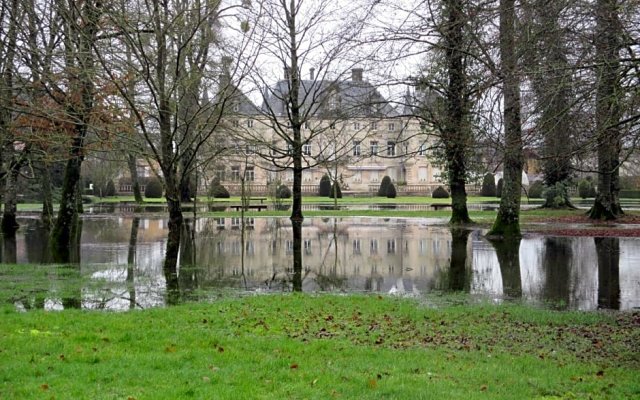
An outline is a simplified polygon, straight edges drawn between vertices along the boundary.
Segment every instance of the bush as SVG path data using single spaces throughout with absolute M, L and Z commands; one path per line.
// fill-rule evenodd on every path
M 390 177 L 385 175 L 382 180 L 379 189 L 377 193 L 377 196 L 383 197 L 387 197 L 388 196 L 387 192 L 388 192 L 389 185 L 392 185 L 391 179 Z
M 334 182 L 336 183 L 332 185 L 330 191 L 330 198 L 342 198 L 342 194 L 340 186 L 338 182 Z
M 496 195 L 496 191 L 495 178 L 493 174 L 492 173 L 488 173 L 484 175 L 483 181 L 480 193 L 481 196 L 491 197 L 495 197 Z
M 543 192 L 543 196 L 545 199 L 545 206 L 553 208 L 560 208 L 568 205 L 567 203 L 568 199 L 568 195 L 566 186 L 562 183 L 557 183 L 553 186 L 547 187 Z
M 535 181 L 530 185 L 528 193 L 529 198 L 542 198 L 543 190 L 544 190 L 544 186 L 542 181 Z
M 497 184 L 496 191 L 496 197 L 501 198 L 502 194 L 503 184 L 503 178 L 499 179 Z
M 320 181 L 318 195 L 324 197 L 326 197 L 330 196 L 331 190 L 331 182 L 330 177 L 326 174 L 324 175 L 323 175 Z
M 286 199 L 291 198 L 292 194 L 291 190 L 285 185 L 280 185 L 276 191 L 276 195 L 275 193 L 277 199 Z
M 433 192 L 432 194 L 432 198 L 449 198 L 449 194 L 447 190 L 442 186 L 438 186 Z
M 620 197 L 623 198 L 631 198 L 636 199 L 640 198 L 640 190 L 621 190 L 620 193 Z
M 113 180 L 109 180 L 106 185 L 103 191 L 103 196 L 108 197 L 117 195 L 116 194 L 116 190 L 115 185 Z
M 146 198 L 161 198 L 163 193 L 163 188 L 162 184 L 160 180 L 156 178 L 149 180 L 146 185 L 144 194 Z
M 229 192 L 228 191 L 220 182 L 219 178 L 215 177 L 212 181 L 210 186 L 208 196 L 214 198 L 229 198 L 230 196 Z
M 583 199 L 585 199 L 589 197 L 595 197 L 595 189 L 591 181 L 587 179 L 583 179 L 579 181 L 578 186 L 578 195 Z
M 389 187 L 388 185 L 387 190 L 386 197 L 389 198 L 396 198 L 397 194 L 397 192 L 394 184 L 393 183 L 389 183 Z

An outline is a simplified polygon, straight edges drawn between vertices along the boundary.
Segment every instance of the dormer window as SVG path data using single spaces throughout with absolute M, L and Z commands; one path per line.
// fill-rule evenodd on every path
M 395 123 L 391 122 L 388 125 L 388 130 L 391 131 L 395 131 Z
M 250 120 L 247 120 L 247 127 L 249 128 L 253 128 L 254 125 L 254 121 L 252 119 L 248 119 Z
M 232 108 L 233 112 L 239 112 L 239 105 L 237 104 L 233 104 Z

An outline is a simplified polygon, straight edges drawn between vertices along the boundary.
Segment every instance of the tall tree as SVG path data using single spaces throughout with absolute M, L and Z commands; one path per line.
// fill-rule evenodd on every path
M 85 142 L 90 126 L 94 109 L 95 85 L 95 55 L 93 50 L 98 39 L 99 25 L 102 12 L 103 2 L 97 0 L 75 1 L 70 0 L 66 2 L 58 2 L 59 12 L 63 20 L 64 44 L 64 63 L 66 78 L 66 93 L 64 106 L 71 125 L 71 142 L 68 152 L 68 160 L 66 164 L 61 198 L 56 222 L 52 232 L 52 248 L 55 261 L 69 261 L 70 257 L 69 249 L 77 234 L 78 199 L 81 166 L 85 156 Z
M 489 233 L 490 236 L 514 237 L 520 237 L 520 226 L 519 221 L 521 197 L 521 184 L 523 164 L 523 148 L 521 118 L 520 87 L 520 79 L 518 65 L 518 56 L 516 50 L 516 36 L 515 27 L 516 17 L 515 0 L 500 0 L 499 8 L 500 20 L 499 36 L 501 65 L 500 74 L 502 81 L 504 133 L 505 142 L 503 159 L 504 165 L 504 181 L 500 205 L 496 219 Z
M 619 199 L 620 183 L 619 178 L 620 156 L 622 148 L 622 143 L 620 122 L 622 115 L 622 92 L 620 82 L 620 54 L 622 31 L 622 26 L 619 19 L 619 0 L 596 0 L 595 11 L 596 30 L 595 34 L 596 96 L 595 115 L 598 165 L 598 191 L 589 214 L 590 218 L 612 220 L 623 214 Z

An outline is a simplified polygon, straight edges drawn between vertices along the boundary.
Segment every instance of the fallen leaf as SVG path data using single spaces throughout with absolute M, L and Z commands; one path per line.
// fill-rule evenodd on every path
M 317 384 L 318 380 L 319 379 L 314 379 L 311 384 L 311 386 L 315 386 Z
M 603 370 L 599 370 L 596 374 L 596 376 L 601 377 L 605 376 L 604 375 L 604 371 Z
M 40 384 L 40 389 L 45 391 L 49 389 L 49 385 L 45 383 L 41 385 Z
M 482 385 L 480 388 L 481 391 L 486 391 L 488 388 L 488 386 L 486 385 Z
M 65 356 L 64 354 L 60 354 L 59 357 L 60 360 L 63 361 L 65 360 Z
M 210 378 L 206 376 L 205 376 L 203 377 L 202 378 L 203 382 L 207 383 L 210 382 Z
M 290 369 L 298 369 L 299 365 L 296 363 L 294 363 L 290 365 Z
M 368 384 L 369 388 L 374 389 L 377 387 L 377 381 L 376 379 L 373 379 L 369 380 Z

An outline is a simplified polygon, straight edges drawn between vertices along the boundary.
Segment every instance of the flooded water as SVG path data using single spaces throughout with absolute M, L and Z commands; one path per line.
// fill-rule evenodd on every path
M 592 310 L 606 308 L 629 310 L 640 307 L 640 238 L 608 238 L 531 236 L 505 246 L 487 241 L 480 231 L 452 230 L 427 219 L 355 218 L 308 218 L 303 225 L 303 291 L 374 292 L 416 296 L 455 291 L 502 301 L 517 300 L 562 309 Z M 169 292 L 177 291 L 181 300 L 207 300 L 231 291 L 287 291 L 291 289 L 291 262 L 293 247 L 290 222 L 287 218 L 246 218 L 244 222 L 239 218 L 201 218 L 194 224 L 190 221 L 183 234 L 177 280 L 167 279 L 163 267 L 168 231 L 166 221 L 163 217 L 103 214 L 86 214 L 83 221 L 77 264 L 69 267 L 47 265 L 47 236 L 33 219 L 21 219 L 22 226 L 15 240 L 4 240 L 1 259 L 5 263 L 27 263 L 35 266 L 15 267 L 0 264 L 0 301 L 14 303 L 16 307 L 58 309 L 73 307 L 109 309 L 146 308 L 167 305 Z

